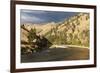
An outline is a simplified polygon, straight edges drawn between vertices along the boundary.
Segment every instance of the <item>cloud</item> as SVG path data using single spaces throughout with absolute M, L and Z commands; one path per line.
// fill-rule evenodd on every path
M 33 23 L 40 22 L 44 22 L 46 20 L 44 19 L 40 19 L 42 18 L 32 15 L 28 15 L 27 13 L 23 13 L 22 15 L 21 13 L 21 22 L 25 22 L 23 23 L 27 22 L 28 24 L 28 22 L 31 23 L 29 22 Z
M 48 13 L 46 11 L 34 10 L 28 10 L 22 9 L 21 11 L 22 13 L 26 13 L 37 14 L 43 14 Z
M 21 12 L 21 23 L 40 23 L 53 22 L 59 22 L 65 20 L 63 19 L 68 19 L 68 18 L 77 14 L 78 13 L 72 12 L 60 12 L 52 11 L 48 11 L 34 10 L 28 10 L 22 9 Z

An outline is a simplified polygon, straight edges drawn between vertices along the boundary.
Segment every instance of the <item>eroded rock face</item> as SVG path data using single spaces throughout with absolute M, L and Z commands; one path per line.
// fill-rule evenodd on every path
M 30 34 L 34 36 L 31 37 L 36 36 L 30 40 L 29 39 L 29 34 L 32 32 L 26 28 L 22 25 L 21 30 L 21 48 L 22 54 L 32 53 L 32 52 L 36 51 L 40 51 L 51 46 L 53 44 L 47 40 L 49 39 L 47 39 L 43 36 L 37 35 L 36 32 L 33 34 L 34 33 Z
M 68 44 L 67 45 L 73 44 L 74 45 L 85 46 L 89 46 L 89 35 L 90 31 L 89 27 L 90 21 L 89 17 L 90 18 L 88 13 L 79 13 L 78 15 L 74 16 L 67 20 L 65 18 L 65 20 L 58 23 L 52 23 L 54 22 L 49 23 L 41 24 L 43 25 L 37 24 L 25 24 L 21 25 L 21 47 L 23 48 L 32 49 L 36 49 L 41 47 L 42 48 L 51 46 L 53 44 L 58 45 L 56 44 L 61 45 L 63 44 L 64 45 Z M 36 31 L 36 36 L 38 37 L 34 38 L 39 41 L 37 42 L 38 41 L 33 42 L 30 43 L 28 38 L 29 34 L 29 32 L 32 30 L 30 29 L 35 29 Z M 40 35 L 44 36 L 43 37 L 43 39 L 41 39 Z M 33 39 L 31 40 L 33 41 Z

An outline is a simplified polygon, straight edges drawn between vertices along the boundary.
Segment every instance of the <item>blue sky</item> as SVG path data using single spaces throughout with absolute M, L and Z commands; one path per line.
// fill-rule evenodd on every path
M 23 9 L 20 11 L 21 15 L 21 19 L 20 17 L 21 21 L 21 24 L 26 23 L 37 23 L 38 24 L 43 23 L 54 22 L 58 22 L 63 21 L 66 17 L 66 19 L 70 18 L 70 17 L 75 15 L 79 13 L 73 12 L 64 12 L 52 11 L 48 11 L 34 10 L 29 10 Z

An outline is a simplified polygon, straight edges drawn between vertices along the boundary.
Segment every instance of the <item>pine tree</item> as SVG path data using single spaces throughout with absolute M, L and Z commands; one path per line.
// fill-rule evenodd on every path
M 31 43 L 36 37 L 36 29 L 34 28 L 35 29 L 31 29 L 28 35 L 28 41 Z

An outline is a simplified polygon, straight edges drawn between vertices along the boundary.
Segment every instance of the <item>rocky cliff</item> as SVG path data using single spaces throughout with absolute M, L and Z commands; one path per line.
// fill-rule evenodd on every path
M 62 21 L 57 23 L 53 22 L 40 24 L 32 24 L 28 23 L 24 24 L 21 24 L 21 41 L 29 42 L 28 40 L 28 36 L 31 29 L 35 29 L 36 30 L 36 34 L 39 35 L 41 35 L 48 39 L 51 43 L 59 45 L 59 44 L 62 45 L 60 44 L 68 45 L 72 45 L 87 46 L 88 48 L 89 44 L 89 38 L 90 40 L 89 35 L 90 31 L 89 27 L 90 21 L 89 14 L 87 13 L 80 13 L 75 16 L 71 17 L 68 19 L 66 19 Z

